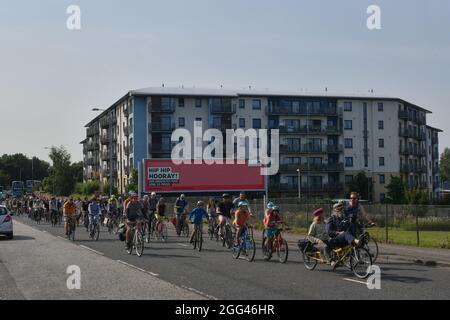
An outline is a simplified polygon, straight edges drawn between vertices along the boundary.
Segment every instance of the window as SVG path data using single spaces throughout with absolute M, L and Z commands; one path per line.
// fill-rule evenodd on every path
M 385 184 L 385 175 L 384 174 L 380 174 L 379 177 L 379 183 L 381 184 Z
M 345 120 L 344 123 L 344 129 L 347 130 L 352 130 L 352 120 Z
M 245 128 L 245 118 L 240 118 L 239 121 L 239 128 Z
M 384 139 L 379 139 L 379 148 L 384 148 Z
M 203 118 L 199 117 L 194 120 L 196 121 L 202 121 L 202 119 Z
M 184 107 L 184 98 L 179 98 L 179 107 Z
M 239 102 L 239 108 L 244 109 L 245 107 L 245 100 L 244 99 L 240 99 Z
M 385 158 L 383 157 L 379 157 L 379 166 L 384 166 L 385 164 Z
M 354 179 L 353 175 L 345 175 L 345 184 L 347 184 L 348 185 L 353 183 L 353 177 Z
M 253 110 L 260 110 L 261 108 L 261 100 L 253 100 L 252 102 L 252 106 Z
M 346 111 L 351 112 L 352 110 L 352 102 L 344 102 L 344 111 Z
M 379 112 L 383 112 L 384 108 L 384 107 L 383 103 L 378 103 L 378 110 Z
M 345 157 L 345 167 L 353 167 L 353 157 Z
M 383 130 L 384 128 L 384 121 L 380 120 L 379 122 L 378 120 L 378 128 L 379 130 Z
M 352 149 L 353 147 L 353 139 L 349 138 L 344 140 L 345 144 L 345 148 L 348 149 Z
M 185 125 L 185 118 L 184 117 L 180 117 L 179 120 L 179 127 L 184 127 Z
M 197 98 L 196 101 L 196 106 L 197 108 L 201 108 L 202 106 L 202 102 L 201 98 Z
M 253 128 L 256 129 L 261 129 L 261 119 L 253 119 Z

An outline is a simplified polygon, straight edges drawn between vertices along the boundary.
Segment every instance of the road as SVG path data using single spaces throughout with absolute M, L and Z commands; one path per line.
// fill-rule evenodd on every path
M 91 253 L 91 261 L 101 260 L 102 268 L 108 271 L 108 265 L 121 261 L 121 265 L 130 269 L 155 278 L 182 290 L 195 294 L 191 299 L 205 298 L 210 299 L 244 299 L 248 300 L 259 299 L 273 299 L 277 300 L 304 299 L 450 299 L 450 269 L 415 265 L 403 262 L 378 262 L 381 269 L 381 290 L 369 290 L 364 282 L 356 278 L 352 272 L 342 267 L 333 272 L 329 266 L 320 265 L 313 271 L 309 271 L 304 268 L 298 249 L 291 244 L 288 263 L 283 265 L 276 261 L 264 262 L 260 248 L 260 240 L 257 244 L 258 249 L 254 263 L 250 263 L 242 259 L 234 260 L 230 252 L 215 241 L 205 240 L 202 252 L 194 251 L 185 239 L 176 236 L 173 229 L 169 229 L 169 243 L 152 242 L 147 244 L 142 257 L 127 254 L 123 243 L 103 228 L 98 241 L 90 240 L 85 230 L 81 228 L 77 229 L 77 240 L 73 243 L 63 239 L 63 230 L 62 226 L 52 227 L 46 223 L 38 224 L 21 216 L 16 220 L 54 237 L 54 243 L 70 244 L 74 251 L 72 256 L 76 256 L 79 249 Z M 5 260 L 2 247 L 9 244 L 3 239 L 0 243 L 0 259 Z M 26 241 L 27 234 L 21 235 L 17 234 L 18 241 Z M 109 271 L 111 276 L 120 277 L 115 271 Z M 60 253 L 47 251 L 46 255 L 57 255 Z M 0 264 L 0 275 L 5 272 Z M 13 283 L 10 278 L 8 283 Z M 100 296 L 97 298 L 109 298 Z

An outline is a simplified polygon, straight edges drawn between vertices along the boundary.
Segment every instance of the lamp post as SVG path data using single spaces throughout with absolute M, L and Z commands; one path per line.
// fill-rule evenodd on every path
M 109 127 L 108 131 L 109 137 L 109 195 L 111 198 L 112 194 L 113 174 L 112 175 L 113 169 L 113 165 L 112 156 L 113 150 L 112 127 L 113 123 L 112 119 L 112 115 L 107 115 L 109 118 Z M 96 112 L 100 111 L 103 112 L 108 110 L 104 110 L 106 109 L 93 108 L 92 111 Z
M 55 182 L 53 178 L 52 182 L 53 196 L 55 196 Z M 44 147 L 45 150 L 50 150 L 53 148 L 51 147 Z
M 299 204 L 301 201 L 301 176 L 300 169 L 297 169 L 298 177 L 298 192 Z

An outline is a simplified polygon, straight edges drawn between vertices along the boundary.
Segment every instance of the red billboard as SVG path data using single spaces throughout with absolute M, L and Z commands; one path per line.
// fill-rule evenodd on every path
M 204 163 L 200 164 L 186 164 L 176 165 L 170 160 L 153 159 L 144 161 L 144 193 L 157 192 L 203 192 L 226 191 L 264 191 L 264 176 L 260 174 L 260 166 L 256 166 L 244 164 L 215 164 L 209 165 Z

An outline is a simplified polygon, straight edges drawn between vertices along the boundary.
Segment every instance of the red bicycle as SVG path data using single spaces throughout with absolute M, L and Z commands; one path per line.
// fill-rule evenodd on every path
M 283 264 L 287 262 L 288 256 L 288 244 L 286 240 L 282 236 L 282 231 L 287 229 L 285 228 L 278 228 L 275 235 L 273 236 L 272 240 L 265 236 L 265 232 L 263 230 L 263 236 L 262 247 L 264 259 L 268 262 L 272 257 L 275 252 L 276 252 L 279 262 Z M 284 226 L 284 222 L 278 222 L 276 223 Z

